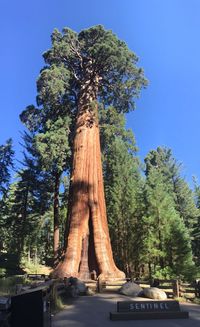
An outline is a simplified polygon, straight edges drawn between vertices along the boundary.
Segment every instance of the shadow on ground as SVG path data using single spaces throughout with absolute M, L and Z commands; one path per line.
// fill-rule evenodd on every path
M 109 316 L 109 311 L 116 311 L 116 305 L 117 301 L 129 301 L 134 300 L 129 297 L 123 296 L 113 293 L 103 294 L 99 294 L 92 296 L 83 296 L 69 302 L 67 305 L 66 309 L 60 312 L 53 317 L 52 322 L 52 327 L 106 327 L 111 326 L 124 327 L 128 326 L 141 327 L 149 326 L 147 327 L 160 327 L 162 324 L 162 327 L 200 327 L 200 306 L 192 304 L 187 304 L 181 305 L 182 310 L 189 311 L 190 317 L 189 319 L 182 319 L 148 320 L 116 321 L 110 321 Z

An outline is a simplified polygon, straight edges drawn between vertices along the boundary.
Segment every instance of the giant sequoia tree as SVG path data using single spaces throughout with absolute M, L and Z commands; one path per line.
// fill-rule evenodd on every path
M 76 33 L 67 28 L 63 29 L 63 34 L 56 30 L 52 33 L 52 47 L 44 55 L 46 65 L 39 76 L 38 83 L 38 102 L 49 115 L 62 115 L 65 111 L 75 122 L 73 141 L 73 161 L 71 171 L 70 200 L 68 214 L 67 239 L 65 252 L 63 259 L 55 270 L 54 274 L 61 277 L 66 276 L 77 276 L 81 278 L 88 278 L 91 271 L 95 270 L 100 277 L 120 277 L 124 274 L 116 268 L 113 258 L 107 222 L 101 162 L 98 115 L 98 104 L 102 103 L 105 109 L 112 104 L 119 112 L 124 113 L 134 109 L 133 98 L 138 96 L 140 90 L 146 83 L 142 70 L 136 66 L 137 58 L 134 53 L 129 50 L 124 42 L 119 40 L 111 31 L 107 31 L 101 26 L 96 26 Z

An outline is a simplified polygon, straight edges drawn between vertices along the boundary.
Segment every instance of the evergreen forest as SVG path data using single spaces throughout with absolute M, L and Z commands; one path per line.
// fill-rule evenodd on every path
M 65 248 L 67 231 L 69 226 L 70 189 L 72 170 L 73 144 L 77 109 L 78 85 L 82 78 L 80 67 L 84 66 L 89 75 L 91 64 L 83 50 L 80 57 L 79 48 L 86 49 L 91 55 L 92 64 L 97 71 L 104 61 L 103 80 L 99 89 L 97 114 L 100 133 L 101 153 L 108 224 L 114 259 L 117 267 L 129 277 L 180 278 L 190 280 L 200 276 L 200 187 L 195 179 L 192 190 L 182 174 L 182 166 L 173 154 L 173 150 L 164 146 L 159 146 L 155 149 L 150 149 L 143 162 L 139 156 L 134 132 L 126 127 L 126 113 L 135 110 L 135 99 L 144 92 L 142 89 L 148 87 L 148 82 L 144 75 L 143 69 L 138 67 L 138 59 L 135 53 L 131 52 L 123 41 L 118 40 L 114 34 L 99 25 L 82 31 L 78 34 L 68 28 L 64 28 L 62 32 L 55 29 L 51 36 L 52 48 L 43 53 L 44 63 L 36 82 L 37 86 L 36 105 L 28 103 L 19 116 L 24 129 L 20 139 L 23 158 L 19 163 L 11 138 L 0 146 L 0 276 L 7 276 L 28 271 L 34 273 L 42 271 L 49 271 L 56 266 Z M 109 71 L 109 66 L 113 67 L 112 77 Z M 122 77 L 126 73 L 127 79 Z

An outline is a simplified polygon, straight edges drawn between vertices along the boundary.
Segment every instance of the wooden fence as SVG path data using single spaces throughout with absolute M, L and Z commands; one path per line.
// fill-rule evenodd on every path
M 181 297 L 190 298 L 190 299 L 196 297 L 200 298 L 200 280 L 195 281 L 192 283 L 186 283 L 179 280 L 169 279 L 171 280 L 163 280 L 158 279 L 154 280 L 145 280 L 147 281 L 139 280 L 132 280 L 143 288 L 153 286 L 158 288 L 162 290 L 166 293 L 168 298 L 177 298 Z M 109 281 L 97 280 L 97 291 L 101 293 L 104 292 L 109 292 L 118 291 L 123 284 L 130 279 L 125 279 L 121 280 Z
M 191 283 L 184 282 L 177 279 L 161 280 L 162 279 L 146 280 L 132 280 L 143 288 L 153 286 L 158 288 L 166 292 L 168 298 L 175 298 L 184 297 L 190 299 L 195 297 L 200 298 L 200 278 Z M 123 284 L 131 279 L 122 279 L 118 280 L 108 281 L 97 279 L 96 281 L 90 280 L 84 281 L 87 287 L 91 289 L 100 293 L 105 292 L 114 292 L 118 291 Z M 66 281 L 63 282 L 60 280 L 49 281 L 46 283 L 53 283 L 59 295 L 66 292 Z M 34 279 L 40 277 L 45 280 L 45 276 L 41 276 L 29 275 L 28 277 Z

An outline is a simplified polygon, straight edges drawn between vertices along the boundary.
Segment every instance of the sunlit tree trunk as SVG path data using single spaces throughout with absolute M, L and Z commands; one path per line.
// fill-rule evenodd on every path
M 66 251 L 63 260 L 54 271 L 54 275 L 60 277 L 75 276 L 84 279 L 90 278 L 91 272 L 95 270 L 98 276 L 105 279 L 114 278 L 123 278 L 124 274 L 115 265 L 113 258 L 108 228 L 104 192 L 101 157 L 98 118 L 97 109 L 98 111 L 97 99 L 98 77 L 91 83 L 85 83 L 82 88 L 80 93 L 73 151 L 73 164 L 71 180 L 71 190 L 69 196 L 71 199 L 69 218 L 69 228 Z

